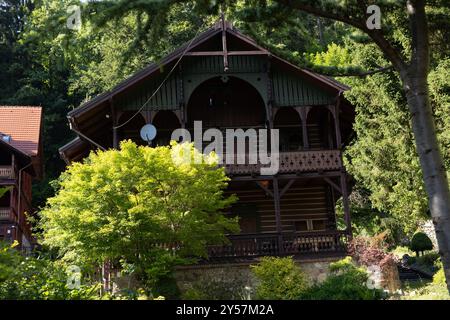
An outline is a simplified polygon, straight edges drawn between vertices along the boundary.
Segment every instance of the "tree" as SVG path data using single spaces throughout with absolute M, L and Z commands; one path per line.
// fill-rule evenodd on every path
M 200 155 L 191 144 L 175 145 L 168 147 L 139 147 L 131 141 L 123 141 L 120 150 L 99 151 L 92 154 L 82 163 L 74 163 L 61 176 L 57 193 L 48 203 L 41 213 L 41 226 L 43 230 L 43 244 L 58 249 L 64 260 L 84 265 L 97 266 L 107 261 L 116 266 L 135 270 L 140 279 L 153 289 L 159 278 L 169 275 L 173 264 L 185 262 L 194 257 L 207 257 L 206 245 L 227 242 L 225 233 L 239 231 L 236 219 L 227 218 L 221 211 L 231 205 L 235 201 L 235 197 L 224 198 L 223 191 L 228 181 L 223 168 L 217 168 L 213 155 L 208 156 Z M 203 163 L 189 163 L 181 162 L 185 154 L 201 158 Z
M 299 0 L 295 1 L 285 1 L 281 0 L 277 2 L 296 10 L 307 12 L 319 16 L 343 22 L 361 31 L 373 41 L 384 54 L 398 73 L 402 83 L 410 114 L 417 152 L 419 156 L 425 187 L 428 196 L 430 211 L 435 225 L 437 238 L 446 276 L 448 289 L 450 292 L 450 192 L 448 180 L 436 133 L 435 122 L 430 102 L 430 94 L 427 80 L 429 72 L 430 50 L 429 24 L 425 0 L 389 1 L 382 1 L 378 4 L 381 8 L 381 12 L 395 14 L 397 19 L 404 20 L 401 28 L 397 29 L 387 25 L 382 29 L 369 29 L 366 22 L 370 14 L 367 13 L 367 3 L 363 0 L 347 2 L 345 7 L 336 2 Z M 404 40 L 407 47 L 402 47 L 402 43 L 395 42 L 395 32 L 403 32 L 408 37 Z M 446 8 L 445 1 L 429 1 L 428 4 L 431 8 L 435 7 Z M 407 17 L 403 18 L 403 12 L 406 8 Z
M 358 183 L 349 200 L 354 203 L 352 211 L 354 225 L 360 222 L 359 218 L 366 218 L 365 223 L 377 216 L 374 211 L 379 210 L 386 216 L 381 220 L 385 222 L 391 221 L 401 228 L 395 228 L 397 236 L 410 237 L 425 220 L 430 218 L 423 178 L 420 172 L 420 164 L 414 143 L 414 139 L 406 100 L 403 93 L 399 76 L 392 70 L 388 72 L 378 73 L 364 77 L 345 77 L 338 79 L 353 88 L 345 95 L 355 108 L 356 116 L 353 128 L 357 137 L 345 150 L 346 168 Z M 431 69 L 428 79 L 432 109 L 437 121 L 436 130 L 446 166 L 450 171 L 450 114 L 446 111 L 450 102 L 450 78 L 447 73 L 450 61 L 446 56 L 445 44 L 439 44 L 431 60 Z M 317 65 L 344 69 L 352 65 L 358 65 L 368 70 L 388 63 L 375 45 L 356 43 L 349 39 L 340 45 L 330 45 L 326 52 L 311 55 L 310 60 Z M 383 224 L 377 223 L 375 227 L 379 228 Z M 388 230 L 394 227 L 389 222 Z M 368 227 L 363 223 L 362 227 Z

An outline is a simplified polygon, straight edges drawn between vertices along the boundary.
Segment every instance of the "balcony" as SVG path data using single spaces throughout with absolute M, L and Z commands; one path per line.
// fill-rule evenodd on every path
M 283 152 L 280 153 L 280 164 L 278 173 L 289 173 L 306 172 L 323 171 L 340 170 L 342 166 L 341 154 L 340 150 L 317 150 L 313 151 Z M 263 165 L 259 163 L 255 164 L 249 164 L 248 155 L 246 155 L 245 164 L 225 165 L 227 174 L 235 175 L 252 174 L 259 174 L 262 167 L 266 167 L 268 165 Z
M 11 208 L 4 207 L 0 207 L 0 221 L 6 221 L 11 220 L 11 212 L 12 212 Z
M 13 166 L 0 166 L 0 179 L 14 179 L 15 177 L 14 170 Z
M 298 257 L 313 256 L 332 256 L 345 255 L 347 252 L 347 245 L 349 241 L 349 234 L 343 231 L 324 231 L 322 232 L 296 233 L 282 234 L 256 234 L 234 235 L 229 236 L 230 243 L 226 245 L 218 245 L 208 247 L 208 261 L 238 259 L 250 259 L 262 256 L 277 256 L 290 255 Z

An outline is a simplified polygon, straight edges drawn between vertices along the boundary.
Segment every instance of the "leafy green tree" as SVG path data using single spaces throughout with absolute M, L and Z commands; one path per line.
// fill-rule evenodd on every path
M 191 144 L 176 145 L 155 148 L 137 147 L 132 141 L 123 141 L 121 145 L 121 151 L 115 150 L 93 153 L 82 163 L 74 163 L 61 176 L 57 193 L 48 203 L 41 213 L 41 226 L 43 230 L 43 243 L 53 248 L 57 248 L 65 260 L 85 265 L 100 265 L 107 261 L 134 271 L 152 289 L 159 278 L 170 275 L 171 267 L 176 263 L 182 263 L 196 257 L 207 257 L 206 245 L 226 242 L 225 233 L 239 231 L 236 219 L 227 218 L 221 211 L 231 205 L 235 201 L 235 197 L 224 198 L 223 191 L 228 181 L 223 168 L 217 168 L 214 155 L 206 156 L 199 154 Z M 199 163 L 182 162 L 185 155 L 204 159 Z
M 431 250 L 433 249 L 433 245 L 431 240 L 425 233 L 421 232 L 417 232 L 412 236 L 410 247 L 412 251 L 416 252 L 417 256 L 425 251 Z

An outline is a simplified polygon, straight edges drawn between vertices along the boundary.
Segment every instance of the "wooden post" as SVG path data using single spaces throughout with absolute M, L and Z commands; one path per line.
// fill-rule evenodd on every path
M 111 111 L 111 115 L 113 128 L 113 148 L 118 150 L 119 146 L 118 130 L 116 127 L 118 123 L 117 115 L 116 112 L 113 99 L 111 98 L 110 97 L 109 102 Z
M 311 107 L 296 107 L 295 109 L 297 110 L 300 116 L 301 120 L 302 132 L 303 148 L 305 149 L 309 149 L 309 144 L 307 128 L 307 118 Z
M 227 72 L 229 68 L 228 63 L 228 55 L 227 44 L 226 27 L 225 18 L 223 12 L 221 15 L 222 30 L 222 34 L 223 58 L 224 68 L 224 72 Z
M 284 251 L 283 245 L 282 230 L 281 218 L 280 199 L 280 195 L 279 190 L 278 181 L 277 177 L 273 177 L 273 186 L 274 204 L 275 208 L 276 228 L 278 236 L 278 247 L 279 249 L 278 251 L 281 255 Z
M 350 215 L 350 208 L 348 196 L 347 183 L 346 178 L 346 174 L 343 170 L 340 175 L 340 180 L 342 195 L 344 214 L 344 215 L 346 226 L 346 230 L 350 237 L 352 236 L 351 218 Z
M 340 104 L 341 98 L 340 100 L 340 95 L 339 93 L 337 100 L 334 110 L 334 122 L 335 126 L 336 138 L 337 149 L 341 150 L 342 141 L 341 143 L 342 137 L 341 139 L 340 123 L 339 118 L 340 108 Z

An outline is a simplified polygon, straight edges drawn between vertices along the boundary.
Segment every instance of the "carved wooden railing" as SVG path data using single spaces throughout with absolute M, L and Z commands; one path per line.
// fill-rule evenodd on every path
M 279 168 L 278 173 L 312 172 L 321 170 L 323 171 L 338 170 L 342 168 L 341 154 L 339 150 L 319 150 L 315 151 L 282 152 L 279 155 Z M 254 164 L 249 164 L 249 156 L 245 154 L 245 164 L 239 164 L 225 165 L 227 174 L 233 174 L 237 175 L 242 174 L 253 174 L 251 173 L 259 174 L 262 167 L 267 167 L 269 166 L 258 163 Z
M 9 208 L 0 208 L 0 221 L 9 220 L 11 219 L 11 211 L 13 211 Z
M 347 251 L 347 244 L 349 240 L 348 234 L 343 231 L 325 231 L 321 232 L 298 233 L 280 234 L 265 234 L 229 235 L 230 244 L 218 246 L 208 246 L 208 253 L 209 259 L 244 258 L 249 258 L 261 256 L 276 256 L 306 254 L 345 254 Z
M 0 166 L 0 179 L 14 179 L 14 170 L 12 166 Z

